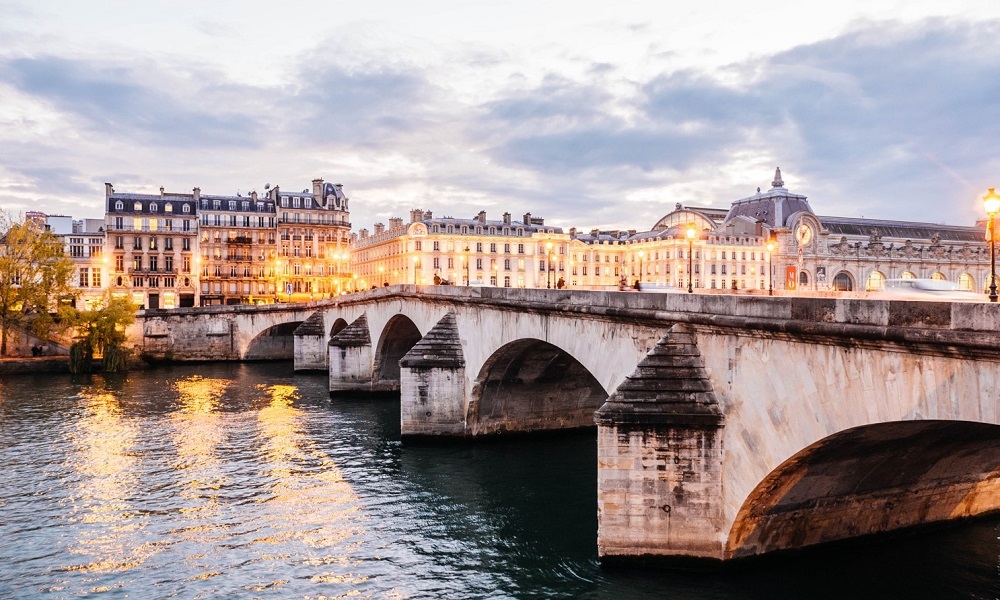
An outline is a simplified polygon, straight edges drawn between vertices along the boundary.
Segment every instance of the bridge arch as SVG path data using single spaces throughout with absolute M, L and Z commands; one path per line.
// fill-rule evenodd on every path
M 540 339 L 529 338 L 514 341 L 504 345 L 494 352 L 483 365 L 474 383 L 467 421 L 476 434 L 589 427 L 594 426 L 594 412 L 609 396 L 598 380 L 583 364 L 562 348 Z
M 334 322 L 331 327 L 329 334 L 331 338 L 344 329 L 348 326 L 348 322 L 344 318 L 338 317 Z
M 971 517 L 1000 511 L 1000 426 L 966 421 L 923 420 L 887 422 L 852 428 L 827 437 L 802 450 L 777 467 L 757 485 L 741 507 L 728 536 L 726 554 L 733 558 L 798 548 L 953 519 Z
M 373 385 L 380 389 L 400 389 L 400 370 L 399 361 L 422 337 L 420 330 L 408 316 L 401 314 L 396 314 L 389 319 L 383 329 L 378 342 L 374 361 L 373 378 Z
M 242 360 L 290 360 L 294 358 L 294 332 L 304 321 L 292 321 L 274 325 L 265 329 L 259 333 L 250 341 Z

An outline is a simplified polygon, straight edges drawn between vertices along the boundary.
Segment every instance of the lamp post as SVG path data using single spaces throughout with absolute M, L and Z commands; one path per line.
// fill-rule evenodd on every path
M 418 255 L 413 255 L 414 271 L 414 285 L 418 285 L 418 273 L 420 264 Z
M 987 238 L 990 243 L 991 271 L 989 290 L 989 298 L 990 302 L 997 302 L 998 298 L 996 279 L 995 254 L 995 230 L 994 228 L 996 215 L 1000 212 L 1000 196 L 994 190 L 994 188 L 989 188 L 988 194 L 983 197 L 984 208 L 989 218 L 987 230 Z
M 693 225 L 689 225 L 686 232 L 688 241 L 689 258 L 688 263 L 688 293 L 693 293 L 693 286 L 692 282 L 693 276 L 693 242 L 696 232 Z
M 643 272 L 643 265 L 644 251 L 639 251 L 638 255 L 639 257 L 639 273 L 638 280 L 641 284 Z
M 546 267 L 547 289 L 551 289 L 551 272 L 552 250 L 552 243 L 547 241 L 546 246 L 546 253 L 547 263 Z
M 378 271 L 379 269 L 379 279 L 381 279 L 383 284 L 385 284 L 386 283 L 384 279 L 384 273 L 385 269 L 384 266 L 379 266 Z
M 772 254 L 775 246 L 773 241 L 769 240 L 766 247 L 768 252 L 769 274 L 769 289 L 768 287 L 769 296 L 773 296 L 773 256 Z

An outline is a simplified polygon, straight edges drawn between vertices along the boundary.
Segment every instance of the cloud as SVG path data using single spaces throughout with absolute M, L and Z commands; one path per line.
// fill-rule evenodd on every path
M 244 144 L 248 138 L 260 137 L 263 132 L 251 116 L 234 111 L 222 109 L 211 93 L 212 87 L 194 84 L 191 97 L 186 98 L 174 92 L 169 85 L 170 77 L 159 79 L 147 69 L 89 62 L 53 56 L 6 58 L 0 62 L 0 73 L 8 84 L 71 117 L 91 132 L 103 135 L 135 138 L 137 142 L 171 146 L 226 146 Z M 207 81 L 212 82 L 209 73 L 191 73 Z
M 509 132 L 490 149 L 490 156 L 499 163 L 535 170 L 545 186 L 562 179 L 589 180 L 599 171 L 624 177 L 618 183 L 626 190 L 713 176 L 743 154 L 775 160 L 806 187 L 795 191 L 820 197 L 817 211 L 842 210 L 901 219 L 927 218 L 940 213 L 940 199 L 955 195 L 953 173 L 965 174 L 971 186 L 1000 135 L 1000 53 L 993 49 L 998 23 L 926 22 L 908 26 L 873 22 L 840 36 L 710 72 L 686 70 L 660 73 L 638 83 L 638 93 L 625 100 L 636 117 L 625 121 L 606 109 L 608 101 L 601 87 L 580 82 L 545 83 L 488 103 L 484 118 Z M 891 197 L 911 198 L 904 213 Z M 745 193 L 713 202 L 721 207 Z M 769 181 L 770 174 L 763 170 L 759 179 Z M 947 175 L 935 165 L 950 165 Z M 641 177 L 659 171 L 664 177 Z M 574 203 L 584 211 L 594 207 Z

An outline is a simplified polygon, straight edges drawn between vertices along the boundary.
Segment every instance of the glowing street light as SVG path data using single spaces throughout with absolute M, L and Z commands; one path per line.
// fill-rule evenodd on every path
M 773 240 L 769 240 L 766 247 L 768 252 L 769 274 L 769 295 L 773 296 L 773 265 L 772 254 L 775 247 Z
M 994 190 L 994 188 L 989 188 L 988 194 L 983 197 L 984 208 L 989 218 L 987 230 L 986 239 L 990 241 L 991 272 L 989 290 L 989 300 L 997 303 L 998 297 L 996 279 L 995 254 L 995 218 L 1000 210 L 1000 196 Z
M 638 255 L 639 257 L 639 275 L 638 280 L 641 284 L 643 272 L 642 269 L 643 265 L 644 251 L 639 251 Z
M 551 272 L 552 250 L 552 246 L 553 246 L 551 242 L 547 242 L 545 246 L 546 246 L 546 256 L 548 263 L 546 266 L 547 289 L 551 289 Z
M 693 293 L 692 280 L 693 266 L 693 240 L 696 234 L 696 232 L 693 224 L 688 226 L 686 233 L 688 241 L 689 258 L 688 265 L 688 293 Z

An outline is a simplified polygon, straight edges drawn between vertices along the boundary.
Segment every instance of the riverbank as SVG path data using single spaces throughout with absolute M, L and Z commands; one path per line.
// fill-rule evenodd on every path
M 55 356 L 2 358 L 0 361 L 0 375 L 46 373 L 69 373 L 69 356 Z

